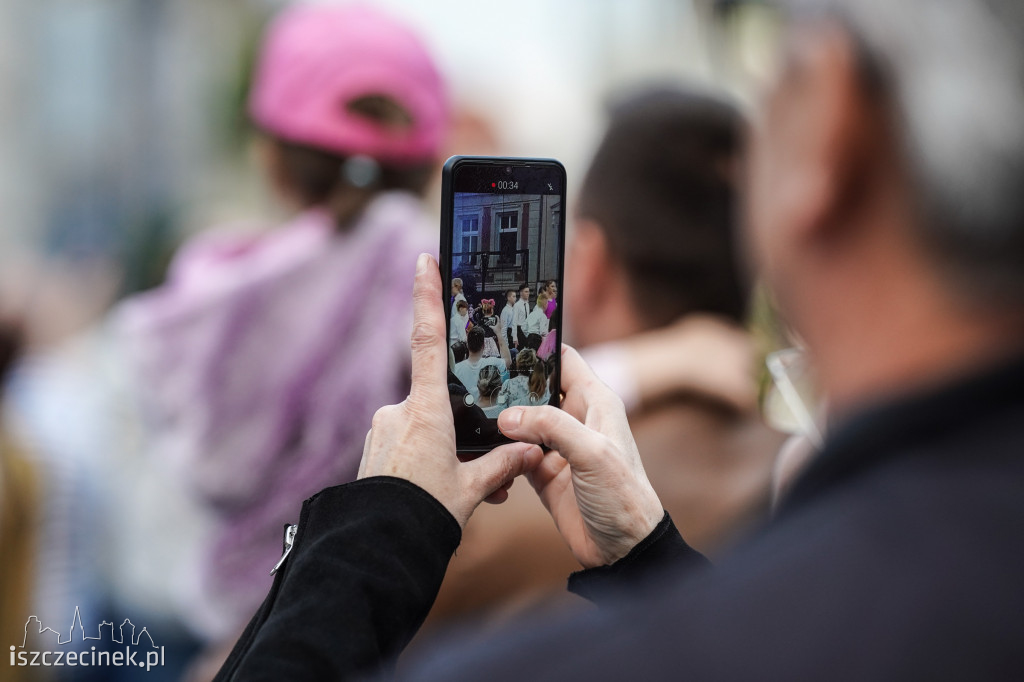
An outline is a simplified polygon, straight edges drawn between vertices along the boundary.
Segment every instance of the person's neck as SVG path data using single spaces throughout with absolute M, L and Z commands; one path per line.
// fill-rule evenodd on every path
M 481 351 L 475 353 L 471 351 L 468 355 L 469 361 L 473 364 L 477 364 L 482 360 L 483 356 L 483 352 Z
M 902 272 L 897 269 L 888 277 L 859 278 L 848 287 L 846 296 L 834 299 L 840 304 L 823 307 L 814 334 L 807 339 L 833 418 L 891 396 L 928 389 L 1015 355 L 1024 350 L 1024 315 L 1000 312 L 953 299 L 945 287 L 934 278 L 911 267 Z M 817 291 L 822 300 L 831 300 L 827 291 Z

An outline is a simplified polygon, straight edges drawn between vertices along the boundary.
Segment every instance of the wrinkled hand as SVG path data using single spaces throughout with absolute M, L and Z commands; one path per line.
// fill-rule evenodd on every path
M 528 477 L 577 560 L 586 568 L 609 564 L 621 558 L 651 533 L 664 516 L 663 507 L 645 473 L 620 399 L 597 378 L 575 350 L 565 346 L 562 355 L 562 388 L 566 392 L 562 410 L 549 406 L 508 408 L 500 414 L 498 425 L 504 435 L 520 441 L 547 445 L 551 449 Z
M 515 477 L 536 467 L 542 460 L 542 450 L 535 445 L 516 443 L 504 445 L 481 457 L 467 462 L 460 462 L 456 455 L 456 439 L 446 380 L 448 356 L 444 313 L 442 307 L 442 287 L 436 260 L 424 253 L 418 260 L 414 291 L 414 322 L 412 338 L 412 381 L 410 395 L 401 404 L 383 407 L 374 416 L 371 430 L 367 435 L 358 477 L 389 476 L 405 479 L 421 487 L 441 502 L 463 527 L 475 508 L 484 500 L 499 503 L 507 499 L 507 490 Z

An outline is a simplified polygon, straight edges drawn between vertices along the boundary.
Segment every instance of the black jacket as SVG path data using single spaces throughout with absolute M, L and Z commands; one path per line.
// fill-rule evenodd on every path
M 867 410 L 834 429 L 825 450 L 796 485 L 777 518 L 710 571 L 666 520 L 629 556 L 612 566 L 574 574 L 570 587 L 604 603 L 602 609 L 557 622 L 525 622 L 471 645 L 452 644 L 411 665 L 404 675 L 423 680 L 713 679 L 730 680 L 935 680 L 1024 679 L 1024 361 L 1016 361 L 938 390 Z M 217 679 L 262 680 L 338 679 L 370 673 L 401 651 L 427 613 L 461 533 L 445 508 L 419 488 L 398 479 L 376 478 L 329 489 L 305 503 L 294 548 L 266 601 Z

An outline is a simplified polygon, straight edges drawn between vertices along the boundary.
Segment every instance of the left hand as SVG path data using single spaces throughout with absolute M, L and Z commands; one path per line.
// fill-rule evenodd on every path
M 371 429 L 367 435 L 358 477 L 389 476 L 406 479 L 422 488 L 441 502 L 463 528 L 477 506 L 485 500 L 499 504 L 507 498 L 507 490 L 514 478 L 537 467 L 543 458 L 541 447 L 525 443 L 506 444 L 477 459 L 461 463 L 456 454 L 456 437 L 446 381 L 448 356 L 444 313 L 442 307 L 442 286 L 437 263 L 431 256 L 424 254 L 418 259 L 414 291 L 414 322 L 412 338 L 412 381 L 410 394 L 401 404 L 380 408 L 374 416 Z

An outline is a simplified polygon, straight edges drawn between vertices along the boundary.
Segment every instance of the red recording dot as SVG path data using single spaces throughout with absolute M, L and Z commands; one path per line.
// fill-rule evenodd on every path
M 496 187 L 496 183 L 492 182 L 491 185 L 492 188 L 495 188 Z

